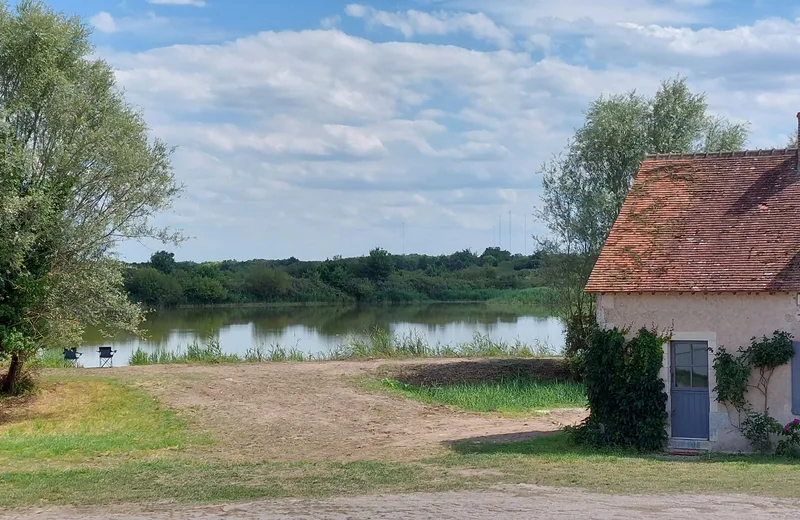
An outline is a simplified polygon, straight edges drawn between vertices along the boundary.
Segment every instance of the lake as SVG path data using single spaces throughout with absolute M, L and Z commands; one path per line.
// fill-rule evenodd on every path
M 145 324 L 146 339 L 125 335 L 109 339 L 88 330 L 82 348 L 81 366 L 96 367 L 99 363 L 98 346 L 110 346 L 116 350 L 114 366 L 127 365 L 132 354 L 139 348 L 149 352 L 159 349 L 183 350 L 193 342 L 204 344 L 209 337 L 218 339 L 224 352 L 244 356 L 248 348 L 277 345 L 286 348 L 296 348 L 308 354 L 327 353 L 354 335 L 363 335 L 372 328 L 379 327 L 398 335 L 413 332 L 425 337 L 430 344 L 456 344 L 469 342 L 477 331 L 495 340 L 513 342 L 518 339 L 527 344 L 545 343 L 558 353 L 564 346 L 562 321 L 538 307 L 525 308 L 478 304 L 457 304 L 438 303 L 422 305 L 356 307 L 297 307 L 293 306 L 179 309 L 158 311 L 149 315 Z

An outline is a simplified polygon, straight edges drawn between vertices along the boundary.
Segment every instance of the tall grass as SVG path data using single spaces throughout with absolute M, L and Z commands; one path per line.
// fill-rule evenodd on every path
M 233 354 L 224 354 L 218 340 L 211 340 L 205 345 L 200 345 L 196 342 L 188 346 L 186 350 L 171 351 L 160 349 L 150 353 L 138 348 L 129 360 L 131 365 L 205 363 L 271 362 L 291 362 L 370 359 L 460 357 L 464 358 L 497 357 L 524 358 L 554 356 L 556 351 L 545 343 L 526 344 L 519 339 L 512 341 L 494 340 L 488 335 L 476 331 L 471 341 L 457 344 L 429 344 L 424 336 L 416 331 L 397 335 L 376 326 L 361 335 L 351 335 L 343 343 L 326 353 L 309 354 L 296 347 L 287 347 L 277 344 L 248 348 L 243 357 Z
M 199 363 L 211 364 L 228 363 L 234 363 L 242 360 L 236 355 L 223 353 L 222 348 L 218 340 L 210 338 L 204 346 L 195 341 L 188 345 L 185 351 L 179 349 L 173 352 L 163 349 L 159 349 L 152 352 L 146 352 L 140 348 L 135 351 L 129 362 L 131 365 L 176 364 Z
M 278 344 L 274 344 L 267 347 L 261 345 L 254 347 L 248 348 L 243 361 L 256 363 L 263 362 L 299 362 L 311 360 L 313 356 L 307 354 L 295 347 L 286 348 Z
M 449 405 L 476 412 L 494 412 L 521 413 L 562 408 L 576 408 L 588 406 L 584 386 L 570 381 L 539 381 L 523 378 L 514 378 L 495 382 L 466 383 L 431 387 L 410 385 L 393 379 L 383 379 L 383 385 L 407 396 L 424 402 Z
M 63 349 L 45 348 L 39 352 L 38 356 L 31 361 L 30 366 L 41 368 L 67 368 L 72 366 L 70 362 L 66 361 L 64 358 Z M 78 361 L 78 365 L 80 365 L 80 358 Z
M 398 358 L 487 357 L 541 357 L 554 355 L 555 351 L 545 343 L 537 342 L 532 345 L 527 344 L 518 339 L 513 342 L 494 340 L 488 335 L 476 331 L 471 341 L 457 344 L 429 344 L 424 337 L 415 331 L 397 335 L 377 327 L 369 330 L 364 336 L 351 336 L 346 342 L 334 349 L 329 355 L 329 359 Z

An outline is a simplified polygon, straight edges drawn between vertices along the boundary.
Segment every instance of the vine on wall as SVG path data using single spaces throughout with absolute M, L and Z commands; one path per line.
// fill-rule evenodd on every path
M 737 356 L 720 347 L 715 354 L 714 365 L 717 383 L 715 390 L 717 394 L 717 401 L 723 404 L 733 406 L 739 414 L 740 422 L 738 427 L 756 450 L 764 453 L 772 451 L 771 435 L 794 431 L 789 425 L 782 427 L 775 419 L 770 416 L 768 407 L 769 383 L 776 368 L 790 362 L 795 353 L 792 343 L 793 336 L 787 332 L 775 331 L 771 337 L 752 338 L 751 343 L 747 348 L 739 347 Z M 747 398 L 748 389 L 756 389 L 763 397 L 763 411 L 757 411 Z M 757 375 L 756 384 L 750 384 L 754 371 Z M 782 446 L 786 446 L 787 441 L 781 441 Z
M 615 329 L 609 330 L 597 329 L 592 333 L 588 349 L 584 352 L 583 379 L 586 386 L 590 415 L 582 425 L 571 431 L 576 442 L 596 446 L 613 446 L 632 447 L 643 451 L 660 450 L 667 441 L 667 425 L 668 415 L 666 411 L 667 396 L 663 379 L 659 375 L 663 361 L 663 346 L 669 339 L 655 331 L 644 328 L 632 339 L 626 339 L 626 331 Z

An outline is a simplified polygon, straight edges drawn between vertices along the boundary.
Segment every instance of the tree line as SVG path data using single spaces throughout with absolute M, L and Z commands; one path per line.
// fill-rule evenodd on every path
M 162 251 L 153 254 L 149 262 L 129 265 L 125 278 L 125 286 L 132 300 L 153 307 L 193 305 L 292 302 L 300 303 L 454 301 L 475 301 L 501 298 L 512 299 L 516 296 L 530 298 L 532 294 L 517 294 L 521 290 L 541 287 L 543 283 L 538 270 L 541 260 L 541 252 L 530 255 L 513 254 L 499 248 L 488 248 L 480 254 L 466 249 L 449 255 L 432 256 L 415 254 L 393 255 L 377 247 L 366 256 L 350 258 L 335 257 L 322 261 L 301 261 L 297 259 L 206 262 L 175 261 L 174 253 Z M 545 298 L 547 290 L 542 290 L 536 298 Z

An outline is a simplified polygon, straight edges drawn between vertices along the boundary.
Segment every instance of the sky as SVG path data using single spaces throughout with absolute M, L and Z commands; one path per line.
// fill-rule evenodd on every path
M 177 178 L 186 187 L 170 211 L 158 217 L 157 223 L 179 229 L 190 239 L 172 250 L 180 261 L 295 257 L 309 260 L 361 255 L 378 246 L 394 253 L 438 254 L 500 246 L 516 253 L 532 252 L 535 234 L 543 233 L 534 216 L 540 204 L 542 163 L 564 148 L 593 98 L 633 90 L 652 95 L 662 80 L 681 73 L 695 90 L 706 92 L 711 112 L 751 125 L 749 148 L 783 147 L 796 124 L 795 114 L 800 110 L 800 3 L 772 0 L 377 0 L 352 3 L 330 0 L 50 0 L 55 9 L 83 16 L 94 29 L 95 54 L 116 68 L 117 80 L 130 102 L 142 110 L 154 136 L 177 147 L 172 160 Z M 125 243 L 119 251 L 123 260 L 142 261 L 164 246 L 157 243 Z

